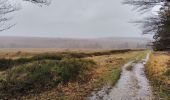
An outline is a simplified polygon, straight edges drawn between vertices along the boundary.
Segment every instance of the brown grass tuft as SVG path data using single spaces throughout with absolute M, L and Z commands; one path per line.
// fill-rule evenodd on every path
M 146 72 L 154 87 L 154 89 L 158 92 L 158 96 L 161 98 L 164 98 L 164 100 L 169 100 L 170 96 L 170 67 L 169 63 L 170 59 L 170 55 L 166 53 L 162 53 L 158 52 L 157 53 L 153 53 L 151 56 L 149 63 L 148 63 L 146 68 Z

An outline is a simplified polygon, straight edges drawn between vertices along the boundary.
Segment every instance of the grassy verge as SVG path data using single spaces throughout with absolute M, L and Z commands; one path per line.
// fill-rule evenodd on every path
M 150 51 L 144 51 L 140 53 L 133 61 L 133 63 L 126 67 L 126 70 L 131 71 L 132 71 L 135 64 L 141 62 L 146 56 L 149 52 Z
M 156 52 L 151 55 L 150 60 L 147 65 L 146 70 L 146 72 L 150 81 L 151 81 L 152 86 L 153 84 L 153 89 L 155 90 L 157 98 L 161 99 L 162 100 L 169 100 L 170 98 L 170 62 L 169 64 L 170 60 L 170 54 L 166 53 Z
M 148 49 L 147 51 L 143 51 L 142 53 L 138 55 L 134 61 L 134 63 L 137 63 L 142 60 L 145 59 L 146 55 L 150 52 Z

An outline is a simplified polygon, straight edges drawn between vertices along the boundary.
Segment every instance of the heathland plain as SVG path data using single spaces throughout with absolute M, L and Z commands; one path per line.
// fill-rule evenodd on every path
M 0 56 L 0 99 L 6 99 L 37 100 L 44 100 L 48 99 L 53 100 L 80 100 L 89 99 L 94 91 L 100 91 L 103 87 L 108 86 L 114 87 L 115 85 L 119 84 L 123 74 L 125 70 L 127 74 L 128 73 L 133 73 L 136 69 L 138 65 L 142 64 L 144 59 L 149 52 L 150 58 L 144 69 L 146 75 L 149 80 L 149 84 L 153 87 L 151 91 L 152 91 L 153 95 L 157 96 L 161 98 L 169 99 L 169 61 L 170 61 L 168 52 L 153 52 L 146 50 L 142 49 L 130 50 L 132 49 L 116 50 L 78 50 L 74 49 L 70 50 L 56 49 L 45 49 L 1 49 Z M 128 65 L 125 69 L 121 69 L 127 62 L 134 62 Z M 109 89 L 106 93 L 110 94 Z M 137 89 L 142 87 L 136 87 Z

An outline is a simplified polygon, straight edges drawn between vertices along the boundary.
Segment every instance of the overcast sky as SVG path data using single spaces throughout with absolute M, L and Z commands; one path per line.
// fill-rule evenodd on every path
M 3 36 L 22 36 L 55 37 L 79 38 L 87 38 L 110 37 L 143 37 L 141 34 L 141 30 L 136 26 L 133 24 L 128 22 L 133 21 L 139 19 L 141 15 L 136 13 L 135 11 L 132 11 L 132 7 L 126 5 L 122 5 L 122 0 L 52 0 L 52 1 L 51 5 L 41 7 L 31 3 L 27 2 L 23 2 L 21 3 L 22 9 L 18 11 L 13 14 L 14 18 L 13 17 L 12 23 L 18 23 L 14 27 L 9 30 L 1 32 L 0 35 Z

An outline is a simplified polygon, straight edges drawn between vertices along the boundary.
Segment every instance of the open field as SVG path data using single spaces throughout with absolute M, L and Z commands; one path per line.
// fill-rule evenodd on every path
M 0 58 L 17 58 L 24 57 L 28 57 L 39 54 L 48 53 L 54 53 L 69 52 L 77 52 L 81 53 L 79 52 L 85 52 L 83 53 L 88 52 L 102 51 L 104 50 L 98 50 L 94 49 L 96 50 L 90 49 L 63 49 L 47 48 L 15 48 L 17 49 L 13 48 L 14 49 L 10 48 L 12 49 L 0 49 Z
M 151 55 L 150 60 L 146 67 L 146 72 L 150 81 L 151 81 L 151 85 L 152 84 L 154 89 L 156 93 L 155 94 L 159 97 L 156 97 L 160 99 L 158 100 L 169 100 L 170 98 L 170 54 L 167 52 L 155 52 Z
M 44 100 L 48 99 L 53 100 L 60 99 L 73 100 L 79 100 L 83 99 L 89 95 L 92 91 L 100 89 L 104 84 L 109 84 L 114 85 L 120 77 L 121 71 L 121 66 L 127 62 L 134 59 L 139 55 L 145 51 L 138 50 L 121 50 L 99 51 L 72 51 L 50 52 L 43 52 L 43 50 L 37 53 L 27 52 L 29 54 L 22 56 L 24 51 L 20 51 L 18 55 L 16 51 L 12 53 L 16 56 L 2 57 L 1 61 L 0 82 L 0 98 L 11 99 L 18 98 L 16 99 Z M 5 53 L 1 52 L 1 56 Z
M 23 57 L 26 58 L 24 57 L 29 57 L 34 56 L 40 54 L 44 54 L 44 53 L 46 54 L 50 53 L 50 54 L 54 53 L 52 54 L 57 53 L 87 53 L 85 54 L 90 53 L 102 52 L 113 51 L 111 50 L 110 50 L 106 49 L 108 50 L 102 49 L 104 50 L 100 49 L 63 49 L 47 48 L 21 48 L 13 49 L 15 48 L 11 49 L 13 48 L 9 49 L 0 49 L 0 58 L 8 58 L 6 59 L 10 58 L 15 59 Z M 114 51 L 118 51 L 118 52 L 123 50 L 124 52 L 123 48 L 122 50 L 112 50 Z M 138 49 L 134 51 L 140 50 L 141 49 Z

